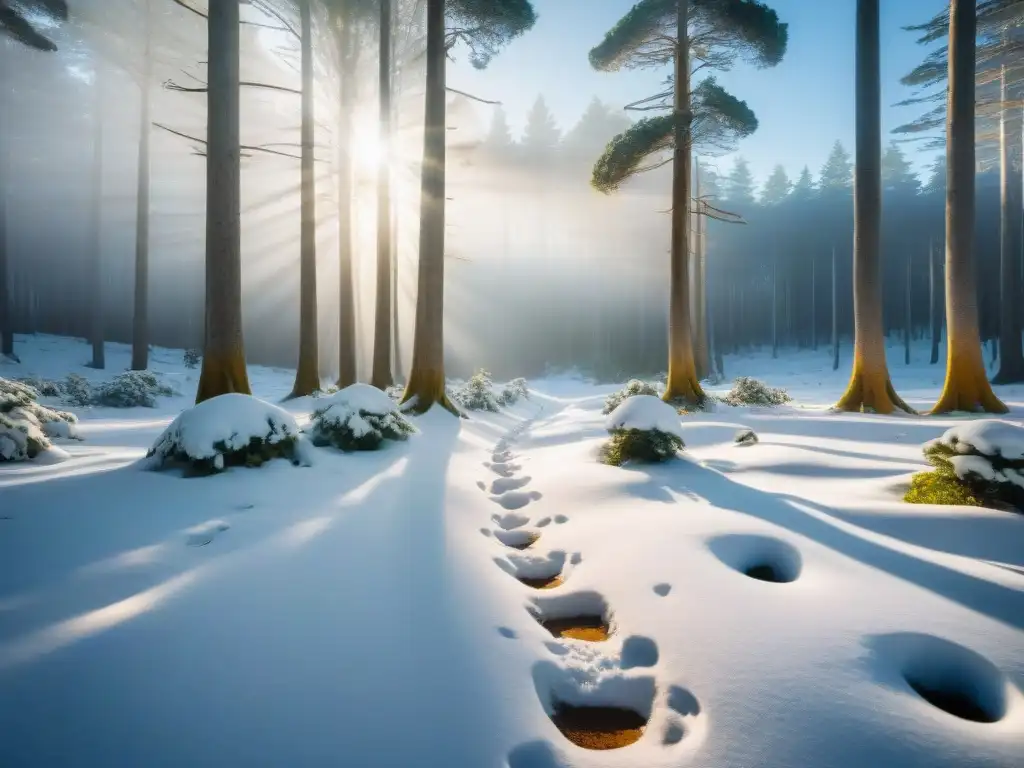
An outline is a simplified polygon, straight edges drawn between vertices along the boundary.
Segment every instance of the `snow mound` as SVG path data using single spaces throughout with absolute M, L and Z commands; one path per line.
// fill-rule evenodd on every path
M 209 474 L 221 471 L 228 466 L 259 466 L 272 458 L 286 458 L 296 465 L 308 465 L 310 457 L 304 448 L 302 436 L 293 416 L 279 407 L 249 395 L 231 393 L 219 396 L 200 403 L 180 413 L 161 435 L 147 454 L 150 466 L 158 468 L 170 465 L 184 465 L 199 473 Z
M 936 441 L 953 449 L 959 454 L 976 454 L 986 456 L 998 456 L 1008 461 L 1024 460 L 1024 427 L 1014 422 L 996 419 L 981 419 L 966 422 L 950 428 Z
M 672 406 L 653 395 L 642 394 L 628 397 L 609 414 L 605 421 L 605 427 L 608 431 L 625 430 L 657 431 L 683 438 L 682 428 L 678 413 Z
M 323 404 L 314 411 L 309 431 L 314 444 L 319 446 L 332 445 L 343 450 L 374 450 L 380 447 L 384 440 L 404 440 L 416 430 L 401 413 L 396 403 L 386 392 L 366 384 L 357 383 L 337 392 L 322 400 Z

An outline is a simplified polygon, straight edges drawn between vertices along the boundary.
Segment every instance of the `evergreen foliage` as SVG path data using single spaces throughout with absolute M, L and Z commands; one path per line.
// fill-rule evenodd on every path
M 334 396 L 329 404 L 314 411 L 309 430 L 314 445 L 321 446 L 331 445 L 344 451 L 363 451 L 380 449 L 386 440 L 403 441 L 416 431 L 415 427 L 408 421 L 391 398 L 385 403 L 361 397 L 346 400 L 344 391 Z M 353 385 L 358 388 L 367 385 Z
M 460 42 L 467 46 L 470 52 L 470 63 L 477 69 L 484 69 L 501 48 L 510 41 L 530 29 L 536 21 L 536 13 L 529 0 L 448 0 L 445 7 L 448 25 L 447 33 L 449 46 Z
M 157 397 L 168 397 L 176 394 L 172 388 L 160 383 L 156 375 L 149 371 L 127 371 L 118 375 L 111 380 L 94 387 L 91 396 L 91 403 L 102 407 L 119 408 L 146 407 L 152 408 L 157 406 Z
M 66 21 L 68 17 L 68 5 L 66 0 L 0 0 L 0 35 L 5 35 L 26 46 L 40 51 L 57 51 L 57 45 L 38 30 L 39 24 L 47 22 Z
M 819 189 L 823 192 L 847 192 L 852 191 L 853 179 L 853 166 L 851 157 L 841 142 L 837 140 L 834 145 L 821 172 L 819 182 Z
M 785 389 L 772 387 L 752 377 L 742 376 L 735 378 L 731 391 L 721 398 L 724 403 L 735 406 L 776 406 L 786 404 L 792 400 Z
M 772 206 L 777 205 L 785 201 L 790 194 L 793 187 L 782 165 L 776 165 L 766 181 L 761 194 L 761 204 L 768 206 Z
M 659 397 L 661 393 L 655 385 L 638 379 L 632 379 L 627 382 L 623 389 L 617 391 L 611 394 L 606 398 L 602 413 L 606 415 L 612 413 L 625 399 L 638 395 L 647 395 Z
M 489 372 L 483 369 L 478 369 L 463 386 L 453 391 L 452 396 L 457 403 L 468 410 L 478 410 L 493 412 L 499 412 L 499 405 L 493 391 L 493 384 Z
M 678 436 L 655 429 L 647 430 L 632 429 L 611 429 L 611 439 L 602 446 L 600 455 L 603 462 L 613 466 L 621 466 L 628 462 L 656 463 L 666 461 L 675 457 L 678 451 L 684 448 L 684 441 Z
M 503 388 L 501 393 L 498 398 L 498 402 L 503 406 L 508 406 L 516 404 L 521 399 L 529 399 L 529 392 L 525 378 L 517 378 L 512 380 Z

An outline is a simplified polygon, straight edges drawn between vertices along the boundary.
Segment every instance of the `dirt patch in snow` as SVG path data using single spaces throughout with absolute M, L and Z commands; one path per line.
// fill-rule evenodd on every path
M 551 633 L 554 637 L 569 638 L 593 642 L 599 642 L 607 640 L 611 634 L 609 622 L 602 616 L 598 615 L 583 615 L 579 616 L 544 620 L 540 621 L 541 625 Z
M 639 740 L 647 723 L 646 719 L 636 712 L 629 709 L 610 707 L 580 707 L 559 703 L 552 718 L 553 723 L 568 740 L 580 747 L 593 750 L 604 750 L 615 749 L 627 746 Z

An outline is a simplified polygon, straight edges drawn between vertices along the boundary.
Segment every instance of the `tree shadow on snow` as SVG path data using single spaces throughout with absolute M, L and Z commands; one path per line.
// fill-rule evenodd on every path
M 695 494 L 706 499 L 714 506 L 748 515 L 773 524 L 817 542 L 843 555 L 929 590 L 971 609 L 1018 629 L 1024 629 L 1024 592 L 960 572 L 869 540 L 842 528 L 843 512 L 786 494 L 765 492 L 732 480 L 720 472 L 689 461 L 676 461 L 662 466 L 649 466 L 633 470 L 647 473 L 652 488 L 644 494 L 653 499 L 660 492 L 664 499 L 666 489 L 678 494 Z

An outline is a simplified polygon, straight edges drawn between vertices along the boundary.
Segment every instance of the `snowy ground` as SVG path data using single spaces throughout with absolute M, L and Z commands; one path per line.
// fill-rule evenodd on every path
M 726 358 L 728 374 L 756 376 L 793 394 L 794 406 L 769 410 L 728 408 L 683 419 L 686 458 L 655 468 L 618 469 L 597 464 L 603 396 L 613 389 L 566 378 L 532 382 L 532 399 L 500 414 L 477 414 L 461 423 L 438 413 L 416 421 L 422 433 L 378 453 L 349 455 L 318 448 L 314 467 L 297 469 L 284 462 L 197 480 L 143 471 L 135 464 L 174 415 L 191 403 L 197 372 L 181 368 L 181 351 L 155 350 L 153 367 L 184 394 L 153 409 L 79 409 L 85 442 L 61 444 L 73 457 L 60 465 L 0 467 L 0 766 L 441 766 L 487 768 L 990 766 L 1020 766 L 1024 741 L 1024 516 L 975 509 L 910 506 L 899 502 L 902 487 L 923 464 L 920 447 L 956 420 L 827 414 L 845 384 L 848 362 L 833 374 L 828 351 Z M 566 741 L 544 710 L 555 701 L 630 706 L 650 719 L 639 741 L 620 750 L 589 752 Z M 106 373 L 81 368 L 89 350 L 73 339 L 18 338 L 22 365 L 0 365 L 1 376 L 110 377 L 128 365 L 128 349 L 110 345 Z M 959 676 L 1002 718 L 990 724 L 959 719 L 925 702 L 905 681 Z M 535 620 L 597 608 L 610 614 L 612 634 L 606 642 L 556 639 Z M 896 389 L 914 406 L 931 405 L 942 382 L 941 366 L 905 365 L 890 355 Z M 255 394 L 276 402 L 291 389 L 291 371 L 250 368 Z M 754 562 L 771 565 L 790 583 L 766 583 L 740 572 Z M 537 591 L 512 576 L 543 578 L 560 571 L 564 584 Z M 1024 388 L 1003 388 L 1016 421 L 1024 410 Z M 744 426 L 757 430 L 760 444 L 735 448 L 731 438 Z M 524 530 L 541 536 L 527 551 L 504 546 Z M 285 406 L 304 421 L 313 406 L 301 399 Z

